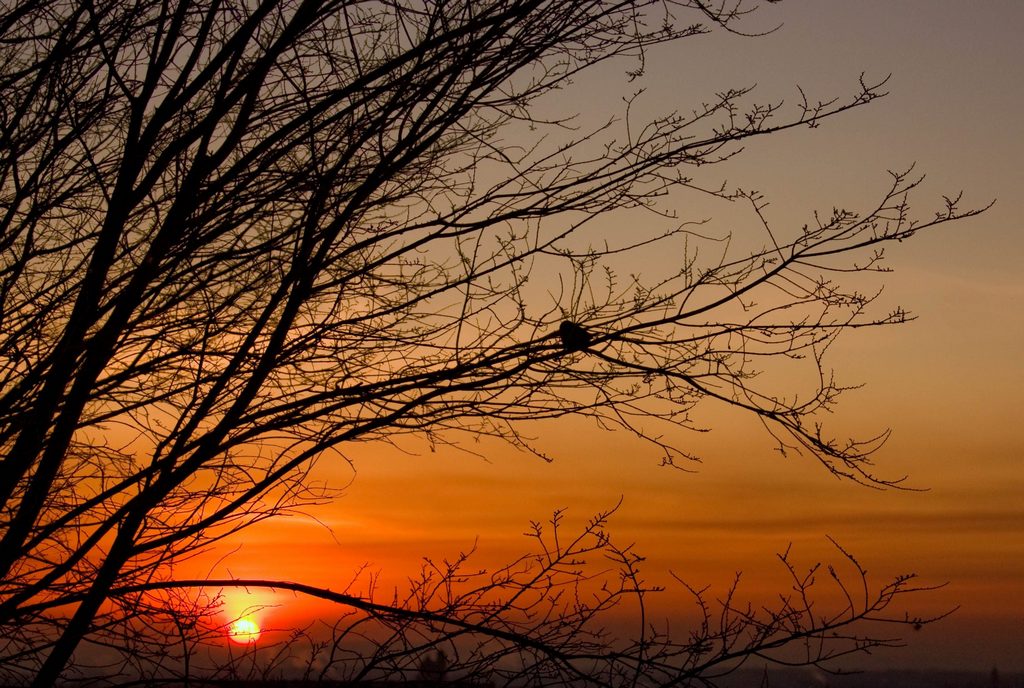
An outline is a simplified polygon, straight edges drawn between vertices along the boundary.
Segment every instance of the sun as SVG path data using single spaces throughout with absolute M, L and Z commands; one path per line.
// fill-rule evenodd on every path
M 240 618 L 232 622 L 228 630 L 228 637 L 233 641 L 240 644 L 249 644 L 255 642 L 259 637 L 261 633 L 261 629 L 253 616 L 249 615 Z

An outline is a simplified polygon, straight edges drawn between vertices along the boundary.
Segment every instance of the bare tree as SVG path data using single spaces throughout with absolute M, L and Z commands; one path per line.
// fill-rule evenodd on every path
M 819 122 L 880 97 L 882 85 L 863 82 L 846 100 L 802 101 L 790 110 L 756 102 L 747 89 L 727 90 L 697 108 L 638 123 L 627 113 L 590 130 L 533 114 L 581 71 L 611 60 L 640 71 L 650 46 L 736 25 L 748 11 L 738 4 L 683 1 L 543 2 L 539 0 L 371 2 L 282 0 L 201 2 L 27 0 L 0 15 L 0 304 L 0 532 L 0 656 L 9 673 L 47 686 L 59 679 L 77 648 L 127 624 L 141 608 L 124 596 L 166 576 L 169 566 L 254 522 L 332 494 L 309 477 L 317 460 L 344 461 L 344 445 L 412 433 L 446 444 L 462 433 L 497 436 L 528 449 L 521 422 L 576 413 L 635 432 L 672 463 L 689 455 L 661 438 L 656 422 L 687 427 L 689 409 L 708 398 L 755 414 L 783 448 L 809 453 L 835 474 L 871 484 L 892 484 L 871 471 L 870 453 L 885 436 L 863 441 L 832 439 L 817 420 L 841 392 L 821 358 L 836 335 L 851 328 L 903 322 L 905 312 L 874 313 L 872 296 L 841 286 L 837 275 L 883 269 L 883 245 L 968 214 L 953 200 L 924 222 L 911 219 L 906 200 L 918 180 L 900 173 L 876 206 L 861 212 L 838 210 L 794 231 L 770 227 L 758 196 L 700 184 L 697 167 L 728 158 L 741 140 Z M 687 191 L 749 202 L 755 231 L 731 244 L 703 234 L 699 225 L 676 219 L 672 205 Z M 756 373 L 770 360 L 800 361 L 819 375 L 813 390 L 773 390 Z M 654 247 L 680 257 L 667 273 L 621 276 L 615 266 L 622 256 Z M 606 241 L 587 235 L 596 217 L 626 209 L 647 219 Z
M 491 570 L 473 567 L 473 550 L 443 562 L 427 559 L 404 593 L 381 594 L 370 575 L 365 593 L 330 590 L 293 582 L 252 579 L 165 580 L 118 587 L 110 593 L 135 611 L 136 622 L 96 633 L 132 663 L 120 668 L 120 680 L 131 677 L 145 684 L 171 681 L 218 685 L 221 681 L 273 680 L 285 675 L 327 685 L 356 685 L 373 680 L 436 686 L 445 681 L 466 685 L 621 686 L 708 686 L 755 658 L 782 665 L 816 666 L 836 673 L 836 661 L 879 648 L 903 646 L 900 638 L 878 631 L 878 624 L 918 627 L 942 617 L 912 617 L 905 611 L 906 597 L 935 588 L 920 585 L 912 573 L 877 585 L 853 556 L 835 542 L 840 564 L 799 569 L 789 551 L 779 556 L 791 586 L 774 603 L 754 605 L 742 599 L 739 576 L 719 594 L 676 580 L 692 595 L 693 605 L 685 632 L 673 631 L 668 612 L 656 603 L 662 589 L 644 581 L 642 557 L 630 547 L 619 546 L 607 529 L 614 509 L 593 516 L 575 532 L 565 526 L 560 510 L 546 523 L 533 522 L 527 536 L 534 542 L 530 552 Z M 236 652 L 223 643 L 225 624 L 215 598 L 191 593 L 237 587 L 278 589 L 331 602 L 343 610 L 336 618 Z M 181 642 L 169 645 L 161 639 L 170 636 Z

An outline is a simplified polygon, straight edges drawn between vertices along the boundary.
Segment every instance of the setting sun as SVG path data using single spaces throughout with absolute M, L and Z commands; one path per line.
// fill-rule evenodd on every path
M 260 627 L 252 616 L 246 616 L 233 621 L 228 630 L 228 635 L 231 640 L 240 644 L 246 644 L 254 642 L 260 637 Z

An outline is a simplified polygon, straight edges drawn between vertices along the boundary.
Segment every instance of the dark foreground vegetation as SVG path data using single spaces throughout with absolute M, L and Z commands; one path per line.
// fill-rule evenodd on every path
M 239 586 L 285 589 L 333 602 L 341 617 L 323 663 L 339 678 L 404 674 L 422 652 L 459 644 L 450 676 L 479 675 L 534 686 L 707 686 L 750 659 L 770 660 L 792 645 L 810 666 L 898 644 L 898 632 L 872 636 L 864 625 L 883 621 L 901 632 L 928 623 L 903 607 L 906 596 L 926 590 L 911 574 L 877 582 L 841 547 L 840 567 L 787 565 L 793 585 L 763 606 L 692 590 L 702 623 L 670 633 L 647 623 L 638 554 L 612 544 L 599 517 L 570 545 L 537 527 L 539 550 L 501 570 L 468 574 L 440 564 L 403 599 L 378 599 L 279 580 L 182 580 L 180 565 L 235 541 L 248 526 L 338 498 L 317 467 L 346 472 L 358 443 L 414 444 L 432 452 L 496 439 L 547 460 L 535 421 L 582 416 L 600 430 L 618 430 L 667 466 L 693 465 L 688 432 L 706 429 L 691 413 L 698 404 L 724 406 L 764 425 L 766 444 L 784 454 L 800 454 L 840 479 L 881 489 L 902 485 L 872 463 L 886 430 L 856 438 L 830 429 L 831 413 L 847 389 L 830 368 L 829 349 L 846 332 L 905 323 L 907 310 L 878 301 L 889 246 L 976 213 L 954 191 L 911 213 L 921 176 L 910 168 L 880 174 L 874 200 L 826 199 L 795 222 L 779 215 L 760 192 L 723 182 L 717 166 L 768 135 L 812 131 L 884 97 L 886 76 L 863 77 L 832 93 L 755 94 L 757 58 L 745 82 L 692 93 L 662 112 L 642 94 L 645 67 L 668 48 L 716 31 L 755 36 L 776 27 L 771 5 L 737 0 L 29 0 L 4 3 L 0 16 L 0 681 L 35 687 L 199 684 L 225 667 L 195 664 L 209 642 L 224 642 L 203 620 L 217 612 L 216 591 Z M 601 631 L 608 611 L 620 603 L 637 610 L 633 636 L 613 639 Z M 572 84 L 597 69 L 613 90 L 590 109 Z M 688 70 L 713 71 L 720 56 L 693 53 L 679 64 Z M 611 570 L 608 584 L 584 595 L 594 561 Z M 823 614 L 815 598 L 828 584 L 839 590 L 839 607 Z M 705 218 L 704 207 L 731 211 L 722 225 Z M 351 637 L 364 639 L 365 656 L 352 653 Z
M 789 669 L 776 668 L 766 671 L 740 670 L 718 681 L 720 688 L 1024 688 L 1024 673 L 978 672 L 968 671 L 888 670 L 839 675 L 801 668 Z M 254 680 L 192 681 L 187 685 L 191 688 L 496 688 L 494 683 L 470 680 L 437 680 L 414 679 L 406 681 L 370 681 L 294 680 L 282 679 L 278 680 Z M 185 688 L 186 684 L 159 684 L 168 688 Z M 16 688 L 10 685 L 1 688 Z

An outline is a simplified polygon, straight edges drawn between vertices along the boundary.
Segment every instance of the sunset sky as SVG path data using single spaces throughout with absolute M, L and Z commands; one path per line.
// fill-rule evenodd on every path
M 910 167 L 928 176 L 912 207 L 924 219 L 941 207 L 942 196 L 965 191 L 963 207 L 996 204 L 980 217 L 944 226 L 891 249 L 881 308 L 905 306 L 918 320 L 900 327 L 849 332 L 828 360 L 845 384 L 865 383 L 841 402 L 832 428 L 864 437 L 891 426 L 894 436 L 876 457 L 881 477 L 906 476 L 916 491 L 873 490 L 837 480 L 809 456 L 780 457 L 758 423 L 708 403 L 696 415 L 713 432 L 680 434 L 679 442 L 704 460 L 690 473 L 660 467 L 657 453 L 629 438 L 572 418 L 538 424 L 529 431 L 556 460 L 550 464 L 497 443 L 468 444 L 465 451 L 430 449 L 410 439 L 396 448 L 362 445 L 343 449 L 356 467 L 324 465 L 321 474 L 344 492 L 340 498 L 303 516 L 267 523 L 231 543 L 235 553 L 211 565 L 211 574 L 296 580 L 339 588 L 364 561 L 394 584 L 413 571 L 421 556 L 452 556 L 478 542 L 482 562 L 510 557 L 529 547 L 521 532 L 559 507 L 576 523 L 623 500 L 610 529 L 646 556 L 648 579 L 671 585 L 655 603 L 655 614 L 672 615 L 686 598 L 667 576 L 670 570 L 692 584 L 722 590 L 738 569 L 745 573 L 741 590 L 756 602 L 785 586 L 773 556 L 791 544 L 797 561 L 837 560 L 826 534 L 856 555 L 877 584 L 909 570 L 944 588 L 919 598 L 917 610 L 927 614 L 961 606 L 954 616 L 909 637 L 910 647 L 865 659 L 863 666 L 1024 670 L 1024 394 L 1024 230 L 1021 115 L 1024 110 L 1024 4 L 1017 0 L 961 2 L 926 0 L 791 0 L 766 8 L 748 28 L 782 27 L 756 40 L 725 35 L 696 38 L 652 52 L 641 83 L 627 84 L 621 64 L 579 80 L 563 107 L 599 117 L 621 111 L 621 96 L 645 87 L 636 107 L 653 114 L 690 107 L 722 88 L 755 84 L 762 100 L 793 102 L 799 86 L 816 99 L 850 94 L 862 72 L 871 80 L 892 73 L 887 97 L 825 124 L 751 142 L 742 156 L 706 174 L 763 193 L 770 203 L 767 213 L 778 226 L 798 226 L 831 207 L 865 208 L 886 189 L 886 170 Z M 278 605 L 263 611 L 263 627 L 285 627 L 331 610 L 278 594 L 228 599 L 238 612 L 248 604 Z M 681 216 L 724 218 L 717 229 L 743 232 L 726 209 L 696 201 L 678 208 Z

